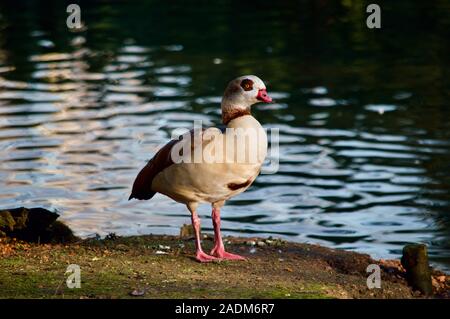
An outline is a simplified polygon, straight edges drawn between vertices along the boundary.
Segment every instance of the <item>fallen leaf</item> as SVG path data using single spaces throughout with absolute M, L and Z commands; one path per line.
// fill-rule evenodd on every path
M 446 276 L 444 275 L 440 275 L 442 276 L 438 276 L 437 279 L 439 282 L 443 282 L 442 283 L 446 281 Z

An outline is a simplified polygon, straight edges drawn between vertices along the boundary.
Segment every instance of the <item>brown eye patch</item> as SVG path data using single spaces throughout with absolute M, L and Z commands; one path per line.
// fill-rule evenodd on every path
M 241 86 L 244 90 L 245 91 L 249 91 L 253 90 L 253 81 L 249 79 L 244 79 L 243 81 L 242 79 Z

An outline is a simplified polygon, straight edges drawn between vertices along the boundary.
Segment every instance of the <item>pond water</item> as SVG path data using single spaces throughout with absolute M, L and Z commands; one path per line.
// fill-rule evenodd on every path
M 293 241 L 317 243 L 332 247 L 366 252 L 376 257 L 398 257 L 404 244 L 411 242 L 427 243 L 433 263 L 450 270 L 450 138 L 449 69 L 450 10 L 448 2 L 412 3 L 408 1 L 382 2 L 382 29 L 367 30 L 365 4 L 346 1 L 288 1 L 281 4 L 261 2 L 256 10 L 253 4 L 234 1 L 220 1 L 215 6 L 203 2 L 185 7 L 161 1 L 125 2 L 79 1 L 85 27 L 80 32 L 70 32 L 66 26 L 66 3 L 59 1 L 2 2 L 0 6 L 0 208 L 41 206 L 59 211 L 63 219 L 81 236 L 103 235 L 112 232 L 122 235 L 157 233 L 177 234 L 181 225 L 190 221 L 186 208 L 159 194 L 150 201 L 128 201 L 132 183 L 138 171 L 170 137 L 173 128 L 192 127 L 194 120 L 202 120 L 205 125 L 220 124 L 220 97 L 228 81 L 242 74 L 256 74 L 266 82 L 269 93 L 278 101 L 268 107 L 256 106 L 252 111 L 264 127 L 280 129 L 280 167 L 276 174 L 260 175 L 248 191 L 230 200 L 223 210 L 223 230 L 226 235 L 281 237 Z M 199 209 L 205 231 L 212 231 L 209 206 L 205 205 Z

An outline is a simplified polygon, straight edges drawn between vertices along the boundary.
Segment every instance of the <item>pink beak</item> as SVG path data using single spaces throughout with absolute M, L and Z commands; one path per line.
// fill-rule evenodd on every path
M 266 89 L 260 89 L 256 97 L 259 100 L 263 102 L 268 103 L 272 102 L 272 98 L 268 95 Z

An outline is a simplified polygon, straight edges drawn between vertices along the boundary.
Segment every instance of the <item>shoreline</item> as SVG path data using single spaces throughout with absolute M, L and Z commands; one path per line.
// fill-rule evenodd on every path
M 147 235 L 119 237 L 112 234 L 103 239 L 90 238 L 70 243 L 42 244 L 30 243 L 8 238 L 0 239 L 0 298 L 292 298 L 296 299 L 311 298 L 427 298 L 407 285 L 404 270 L 399 260 L 376 260 L 365 254 L 328 248 L 319 245 L 290 242 L 278 239 L 254 237 L 224 237 L 225 245 L 229 251 L 247 256 L 247 261 L 224 261 L 201 264 L 193 259 L 194 245 L 188 234 L 184 237 L 167 235 Z M 450 298 L 450 276 L 433 268 L 433 298 Z M 69 275 L 65 273 L 69 264 L 79 265 L 81 272 L 81 288 L 68 289 L 65 281 Z M 370 264 L 379 265 L 381 272 L 381 288 L 368 289 L 367 278 L 370 274 L 366 270 Z M 212 237 L 205 234 L 203 242 L 206 252 L 212 247 Z
M 400 260 L 402 256 L 399 254 L 392 254 L 389 256 L 383 256 L 382 254 L 366 252 L 363 249 L 357 248 L 348 249 L 336 247 L 320 242 L 316 242 L 309 240 L 305 241 L 297 240 L 290 240 L 288 236 L 279 235 L 278 233 L 258 233 L 258 235 L 253 235 L 250 233 L 240 233 L 229 235 L 223 233 L 223 238 L 238 238 L 247 241 L 264 240 L 274 238 L 278 240 L 295 244 L 303 244 L 322 247 L 338 251 L 344 251 L 367 255 L 374 260 Z M 143 234 L 139 234 L 139 232 L 132 232 L 123 234 L 114 232 L 110 233 L 104 232 L 96 233 L 98 232 L 92 232 L 85 234 L 81 234 L 74 231 L 74 235 L 81 240 L 85 240 L 86 241 L 95 239 L 100 240 L 111 234 L 115 236 L 125 238 L 129 237 L 150 236 L 158 236 L 162 237 L 166 236 L 178 238 L 175 230 L 167 233 L 159 232 Z M 450 275 L 450 264 L 437 261 L 428 255 L 430 267 L 446 274 L 446 275 Z M 213 239 L 213 229 L 208 229 L 202 232 L 204 239 L 211 240 Z M 187 226 L 190 228 L 191 224 L 184 224 L 180 228 Z M 67 222 L 61 219 L 62 224 Z M 398 248 L 401 250 L 402 246 Z

